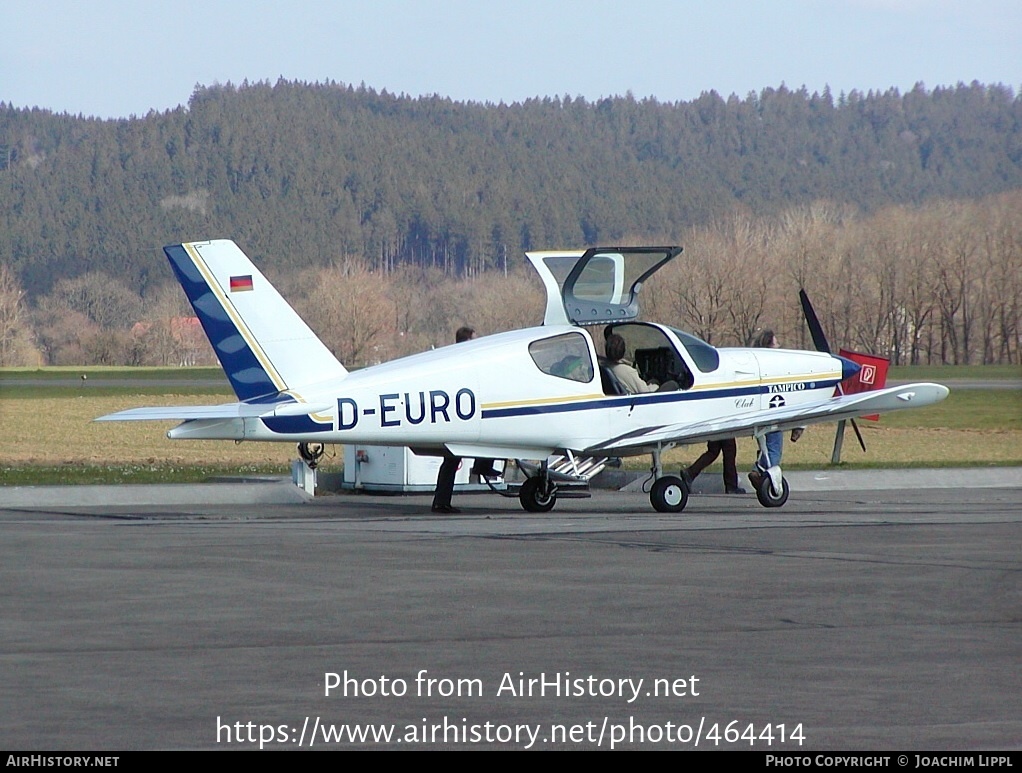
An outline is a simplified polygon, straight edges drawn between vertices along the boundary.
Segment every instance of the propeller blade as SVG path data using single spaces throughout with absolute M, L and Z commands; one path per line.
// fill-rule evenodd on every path
M 804 315 L 815 347 L 820 352 L 831 353 L 830 347 L 818 318 L 805 290 L 800 288 L 799 296 Z M 866 447 L 862 434 L 856 421 L 852 418 L 851 423 L 860 446 L 865 453 Z M 837 393 L 843 392 L 838 384 Z
M 861 448 L 864 453 L 866 452 L 866 446 L 862 435 L 857 423 L 854 419 L 851 419 L 851 423 Z
M 804 314 L 815 348 L 820 352 L 830 353 L 831 351 L 822 327 L 807 294 L 804 289 L 800 289 L 799 296 Z

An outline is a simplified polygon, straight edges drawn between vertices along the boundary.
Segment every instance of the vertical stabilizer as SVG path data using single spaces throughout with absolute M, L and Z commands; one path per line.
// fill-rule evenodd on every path
M 343 378 L 348 372 L 233 241 L 217 240 L 166 246 L 164 250 L 222 365 L 238 398 L 249 401 L 272 398 L 282 392 L 327 380 Z

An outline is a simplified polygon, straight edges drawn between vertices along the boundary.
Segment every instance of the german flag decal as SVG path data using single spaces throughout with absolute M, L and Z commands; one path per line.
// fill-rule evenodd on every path
M 234 292 L 253 291 L 253 281 L 251 275 L 245 275 L 243 276 L 232 276 L 230 279 L 230 292 Z

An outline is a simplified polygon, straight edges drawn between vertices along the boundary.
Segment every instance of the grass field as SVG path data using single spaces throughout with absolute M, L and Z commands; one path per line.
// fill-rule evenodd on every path
M 229 392 L 228 382 L 222 370 L 218 367 L 169 367 L 77 366 L 52 366 L 43 368 L 14 367 L 8 368 L 0 368 L 0 384 L 28 380 L 52 380 L 81 379 L 81 375 L 86 375 L 87 379 L 150 380 L 158 381 L 172 379 L 205 380 L 221 383 Z
M 966 379 L 984 379 L 988 380 L 1007 379 L 1022 379 L 1022 369 L 1017 365 L 921 365 L 919 366 L 892 366 L 889 371 L 887 379 L 902 381 L 934 381 Z
M 199 404 L 233 399 L 220 369 L 55 368 L 42 370 L 0 369 L 0 485 L 40 485 L 52 483 L 153 482 L 198 480 L 217 475 L 245 473 L 285 473 L 296 452 L 292 443 L 234 443 L 227 441 L 169 441 L 164 434 L 175 422 L 94 423 L 94 417 L 141 405 Z M 945 402 L 927 409 L 885 415 L 879 423 L 860 421 L 869 453 L 863 454 L 849 428 L 846 435 L 841 467 L 1022 465 L 1022 389 L 956 389 Z M 799 443 L 785 443 L 785 464 L 789 469 L 829 467 L 835 424 L 811 426 Z M 901 370 L 891 378 L 922 380 L 1019 378 L 1018 368 L 966 368 L 917 371 Z M 672 467 L 691 462 L 701 451 L 701 446 L 690 446 L 667 453 L 665 462 Z M 753 440 L 739 439 L 740 465 L 751 464 L 756 452 Z M 343 452 L 333 447 L 323 467 L 338 467 Z M 161 386 L 160 381 L 188 381 L 188 388 Z M 82 385 L 66 386 L 67 379 L 79 379 L 83 372 L 89 377 Z M 646 467 L 646 457 L 628 460 L 628 466 Z M 108 385 L 115 380 L 125 380 L 125 385 Z

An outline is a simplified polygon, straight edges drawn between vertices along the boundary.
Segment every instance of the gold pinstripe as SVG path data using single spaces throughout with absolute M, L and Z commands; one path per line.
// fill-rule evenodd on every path
M 808 381 L 817 381 L 840 377 L 840 371 L 833 371 L 829 373 L 811 374 L 779 378 L 710 383 L 697 385 L 686 391 L 692 392 L 725 389 L 736 387 L 765 386 Z M 555 397 L 526 400 L 485 403 L 481 404 L 481 409 L 489 410 L 494 409 L 535 405 L 578 402 L 596 399 L 602 399 L 616 396 L 598 393 L 579 396 Z M 629 395 L 633 397 L 643 396 L 642 394 Z
M 229 296 L 217 279 L 193 243 L 183 243 L 183 247 L 204 279 L 207 285 L 218 299 L 233 323 L 279 392 L 289 395 L 299 403 L 307 402 L 304 397 L 292 389 L 288 389 L 284 379 L 277 370 L 261 345 L 231 301 Z M 318 423 L 325 424 L 332 424 L 334 418 L 328 414 L 310 414 L 310 418 Z
M 806 374 L 793 376 L 764 379 L 754 379 L 739 381 L 708 383 L 695 385 L 688 391 L 697 391 L 715 389 L 724 389 L 736 387 L 780 385 L 779 384 L 826 380 L 833 378 L 840 378 L 841 373 L 838 369 L 827 373 Z
M 287 386 L 284 380 L 273 365 L 271 361 L 234 306 L 213 273 L 195 248 L 193 243 L 183 243 L 184 248 L 196 267 L 218 299 L 239 332 L 263 368 L 270 377 L 278 391 L 284 390 Z
M 529 400 L 524 400 L 487 403 L 481 404 L 481 409 L 487 409 L 558 403 L 567 403 L 606 398 L 607 394 L 599 393 L 585 395 L 544 398 L 540 398 Z

